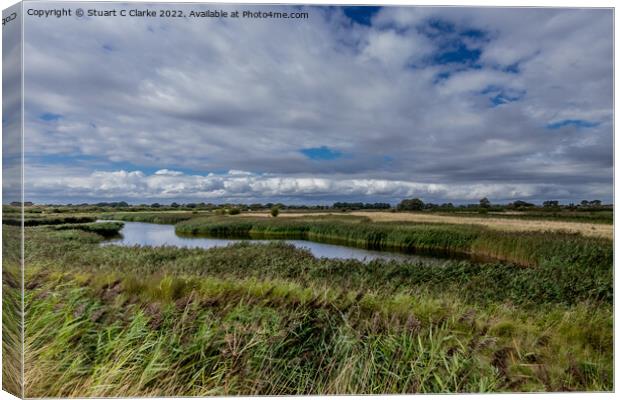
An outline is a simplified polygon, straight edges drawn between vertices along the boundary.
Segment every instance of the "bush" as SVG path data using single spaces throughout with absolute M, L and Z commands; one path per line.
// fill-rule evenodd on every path
M 279 214 L 279 207 L 274 207 L 276 206 L 272 207 L 270 212 L 272 217 L 277 217 Z
M 397 205 L 397 209 L 400 211 L 415 211 L 424 209 L 425 205 L 423 201 L 417 198 L 413 199 L 407 199 L 403 200 Z

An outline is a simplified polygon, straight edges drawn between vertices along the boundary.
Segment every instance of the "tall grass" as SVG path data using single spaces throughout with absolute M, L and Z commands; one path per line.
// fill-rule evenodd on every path
M 3 293 L 2 314 L 2 360 L 3 364 L 2 373 L 2 389 L 16 396 L 22 396 L 22 381 L 21 377 L 22 373 L 22 338 L 21 331 L 22 323 L 21 286 L 15 287 L 14 283 L 22 282 L 18 275 L 7 271 L 7 267 L 4 267 L 3 276 L 3 285 L 2 289 Z
M 262 245 L 245 243 L 207 250 L 199 249 L 99 246 L 103 237 L 93 232 L 35 227 L 26 230 L 26 396 L 202 396 L 207 395 L 492 392 L 517 391 L 611 390 L 613 386 L 612 252 L 606 241 L 583 242 L 577 235 L 564 238 L 577 249 L 551 246 L 554 256 L 548 256 L 541 244 L 541 262 L 528 268 L 507 264 L 447 260 L 442 265 L 377 260 L 367 263 L 354 260 L 317 259 L 308 251 L 278 242 Z M 463 243 L 475 243 L 490 252 L 492 242 L 485 232 L 464 229 L 461 238 L 476 233 Z M 424 243 L 441 243 L 444 226 L 424 226 Z M 339 235 L 366 223 L 361 220 L 349 219 L 341 223 Z M 499 247 L 502 252 L 522 252 L 508 235 Z M 5 245 L 12 249 L 18 246 L 11 234 L 19 229 L 5 226 L 9 234 Z M 289 225 L 270 226 L 272 231 L 282 233 Z M 313 222 L 326 225 L 330 222 L 320 218 Z
M 558 211 L 548 211 L 544 210 L 528 211 L 519 211 L 513 214 L 504 212 L 489 212 L 484 214 L 479 212 L 465 211 L 456 209 L 452 211 L 444 210 L 434 212 L 441 215 L 456 216 L 464 218 L 496 218 L 520 220 L 532 220 L 578 222 L 582 222 L 602 224 L 613 224 L 613 211 L 604 210 L 596 211 L 570 211 L 566 210 Z
M 176 225 L 177 233 L 182 234 L 266 238 L 288 238 L 335 242 L 360 247 L 383 250 L 419 251 L 430 250 L 441 250 L 447 253 L 456 252 L 466 252 L 469 244 L 480 230 L 472 226 L 452 226 L 436 224 L 415 224 L 371 223 L 364 219 L 342 219 L 326 218 L 310 220 L 303 218 L 275 219 L 232 218 L 210 217 L 189 220 Z
M 20 236 L 18 229 L 3 226 L 2 275 L 2 389 L 19 397 L 23 397 L 22 382 L 22 318 L 23 314 L 21 292 L 22 288 Z
M 54 225 L 80 223 L 87 223 L 96 221 L 96 218 L 92 216 L 44 216 L 24 215 L 24 226 Z M 6 225 L 21 226 L 21 217 L 10 217 L 4 216 L 2 223 Z
M 525 313 L 506 306 L 472 308 L 451 295 L 435 298 L 400 291 L 390 298 L 375 292 L 359 293 L 272 280 L 160 277 L 147 281 L 104 279 L 95 275 L 58 274 L 48 283 L 38 286 L 28 297 L 26 393 L 30 396 L 100 396 L 253 394 L 422 393 L 508 391 L 602 390 L 611 388 L 611 312 L 609 307 L 594 308 L 586 303 L 567 309 L 555 306 Z M 166 287 L 184 288 L 167 292 Z
M 373 223 L 363 219 L 347 220 L 332 218 L 310 220 L 303 218 L 277 219 L 264 219 L 208 217 L 191 219 L 177 224 L 175 230 L 180 235 L 208 235 L 215 236 L 283 239 L 301 239 L 334 243 L 370 249 L 450 255 L 469 255 L 479 259 L 492 259 L 528 266 L 534 266 L 556 257 L 571 261 L 576 258 L 579 263 L 594 257 L 608 260 L 612 253 L 612 242 L 608 240 L 586 238 L 576 234 L 557 232 L 505 232 L 472 225 L 427 224 L 407 223 Z
M 139 222 L 163 224 L 175 224 L 179 222 L 188 220 L 197 216 L 198 215 L 191 212 L 152 212 L 154 213 L 142 212 L 138 213 L 134 212 L 132 213 L 112 213 L 102 214 L 100 218 L 107 220 L 117 220 L 133 222 Z
M 103 222 L 99 223 L 79 224 L 66 224 L 62 225 L 54 226 L 54 229 L 59 230 L 79 230 L 87 232 L 91 232 L 106 237 L 110 237 L 118 235 L 120 231 L 124 225 L 122 222 Z

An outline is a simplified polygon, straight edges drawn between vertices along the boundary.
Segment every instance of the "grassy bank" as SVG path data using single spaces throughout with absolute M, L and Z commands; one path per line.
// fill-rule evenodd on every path
M 612 257 L 613 245 L 611 240 L 583 237 L 578 234 L 555 232 L 505 232 L 472 225 L 400 223 L 396 222 L 376 223 L 362 217 L 326 217 L 276 219 L 215 217 L 197 218 L 181 222 L 176 225 L 176 232 L 183 235 L 204 235 L 220 237 L 232 237 L 298 239 L 327 242 L 370 249 L 451 255 L 464 254 L 480 258 L 492 258 L 525 266 L 539 265 L 554 258 L 568 260 L 572 263 L 590 263 L 596 265 L 608 265 Z
M 553 221 L 582 222 L 604 224 L 613 224 L 613 211 L 563 211 L 533 211 L 499 212 L 489 212 L 485 213 L 475 212 L 437 212 L 438 215 L 455 216 L 466 218 L 492 218 L 499 217 L 507 219 L 522 220 Z
M 25 214 L 23 221 L 25 226 L 54 225 L 81 223 L 87 223 L 96 221 L 96 217 L 92 216 L 51 216 L 31 215 Z M 4 215 L 2 223 L 6 225 L 21 226 L 22 222 L 21 216 L 16 216 Z
M 420 263 L 316 259 L 309 252 L 279 243 L 264 245 L 243 244 L 207 250 L 195 249 L 100 246 L 101 235 L 76 229 L 58 229 L 40 226 L 26 229 L 26 355 L 26 396 L 91 396 L 376 393 L 595 390 L 612 389 L 612 302 L 611 257 L 569 259 L 555 256 L 530 268 L 495 263 L 475 264 L 465 261 L 449 261 L 433 267 Z M 9 234 L 5 246 L 17 246 Z M 350 219 L 342 224 L 361 224 L 360 220 Z
M 322 213 L 333 217 L 343 215 L 367 218 L 372 222 L 381 222 L 431 224 L 474 225 L 501 231 L 518 232 L 547 232 L 551 231 L 558 232 L 578 233 L 589 237 L 613 239 L 613 225 L 605 223 L 581 222 L 547 219 L 512 218 L 497 214 L 491 215 L 448 213 L 420 212 L 387 212 L 353 211 L 345 214 Z M 311 214 L 299 213 L 282 213 L 281 217 L 290 218 L 297 218 L 309 216 Z M 257 213 L 252 213 L 255 217 L 261 215 Z M 263 218 L 269 215 L 263 212 Z M 312 214 L 314 218 L 318 214 Z
M 200 214 L 189 212 L 159 212 L 161 213 L 153 212 L 152 213 L 146 212 L 135 212 L 131 213 L 106 213 L 101 215 L 101 219 L 110 220 L 118 220 L 132 222 L 139 222 L 163 224 L 175 224 L 179 222 L 188 220 L 196 217 Z
M 99 222 L 101 223 L 71 224 L 66 224 L 54 226 L 54 229 L 59 230 L 78 230 L 95 233 L 107 238 L 119 235 L 120 230 L 123 228 L 124 224 L 121 222 Z

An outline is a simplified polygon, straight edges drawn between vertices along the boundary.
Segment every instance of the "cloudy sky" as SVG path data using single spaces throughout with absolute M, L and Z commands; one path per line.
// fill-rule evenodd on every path
M 26 200 L 69 203 L 124 200 L 132 203 L 185 201 L 232 202 L 276 201 L 313 204 L 340 201 L 396 202 L 405 197 L 419 197 L 426 201 L 468 203 L 486 196 L 493 202 L 554 199 L 566 202 L 593 199 L 612 201 L 613 148 L 612 101 L 612 10 L 454 8 L 266 7 L 234 6 L 230 10 L 308 11 L 308 20 L 184 18 L 39 18 L 32 16 L 25 18 L 25 68 Z M 185 12 L 216 7 L 177 4 Z M 119 4 L 97 4 L 98 9 L 126 7 Z

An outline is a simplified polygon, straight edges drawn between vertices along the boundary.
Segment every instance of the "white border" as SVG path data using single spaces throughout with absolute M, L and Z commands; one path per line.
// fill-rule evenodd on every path
M 613 1 L 603 0 L 577 1 L 573 0 L 523 0 L 519 1 L 507 0 L 503 1 L 481 0 L 452 0 L 448 1 L 426 0 L 421 1 L 409 0 L 372 1 L 368 0 L 320 0 L 280 2 L 265 0 L 193 1 L 165 0 L 149 0 L 141 3 L 201 3 L 244 4 L 305 4 L 328 5 L 379 5 L 386 6 L 390 5 L 401 6 L 468 6 L 497 7 L 556 7 L 589 8 L 595 7 L 614 8 L 614 25 L 615 23 L 615 6 Z M 492 394 L 440 395 L 405 395 L 373 396 L 344 396 L 353 398 L 394 399 L 412 399 L 418 396 L 422 396 L 426 399 L 443 399 L 455 396 L 465 396 L 469 399 L 515 399 L 523 396 L 530 400 L 539 398 L 548 399 L 609 399 L 612 395 L 608 393 L 571 393 L 519 394 Z M 620 377 L 620 365 L 617 350 L 618 329 L 615 323 L 615 312 L 619 306 L 618 296 L 614 296 L 614 393 Z M 615 184 L 615 157 L 620 145 L 615 140 L 616 108 L 615 95 L 618 91 L 618 83 L 615 78 L 615 67 L 614 68 L 614 205 L 619 197 L 620 189 Z M 618 54 L 617 49 L 618 33 L 614 28 L 614 66 L 618 65 Z M 18 2 L 11 0 L 0 0 L 2 10 Z M 614 265 L 618 265 L 618 251 L 620 247 L 617 242 L 614 242 Z M 0 400 L 16 398 L 6 392 L 0 391 Z M 313 400 L 324 399 L 324 396 L 304 396 L 304 399 Z M 614 289 L 618 288 L 618 274 L 614 273 Z M 239 399 L 254 399 L 258 400 L 265 397 L 251 397 L 235 397 Z M 58 2 L 89 2 L 78 0 L 63 0 Z M 616 237 L 616 217 L 614 213 L 614 237 Z M 48 2 L 41 0 L 27 0 L 24 2 Z M 279 396 L 283 398 L 293 398 L 296 396 Z M 117 1 L 122 4 L 130 1 Z M 3 94 L 0 87 L 0 99 Z M 155 399 L 170 399 L 168 398 L 151 398 Z M 1 174 L 0 176 L 0 192 L 1 188 Z M 2 45 L 0 40 L 0 52 Z

